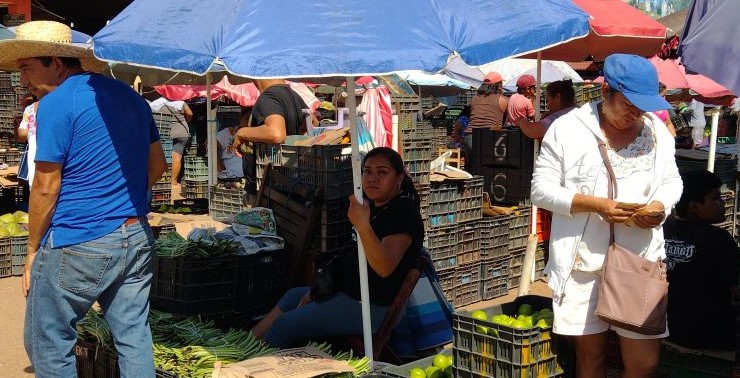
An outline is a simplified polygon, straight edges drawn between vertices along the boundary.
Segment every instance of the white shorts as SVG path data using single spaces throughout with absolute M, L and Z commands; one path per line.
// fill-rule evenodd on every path
M 620 336 L 632 339 L 653 339 L 664 338 L 669 335 L 668 329 L 661 335 L 644 335 L 610 325 L 600 320 L 595 313 L 597 304 L 601 279 L 598 272 L 588 272 L 572 271 L 571 276 L 567 281 L 561 303 L 556 300 L 553 303 L 554 320 L 553 329 L 556 334 L 578 336 L 596 334 L 612 329 Z

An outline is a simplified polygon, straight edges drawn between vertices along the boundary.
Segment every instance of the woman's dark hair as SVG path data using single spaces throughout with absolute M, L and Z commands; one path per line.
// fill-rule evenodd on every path
M 554 97 L 555 95 L 560 94 L 561 99 L 565 107 L 573 106 L 575 103 L 575 94 L 573 86 L 572 80 L 568 79 L 569 80 L 562 80 L 549 83 L 546 88 L 546 92 L 550 97 Z
M 703 203 L 706 196 L 712 191 L 721 187 L 722 183 L 721 179 L 714 173 L 704 170 L 696 170 L 682 173 L 681 176 L 683 183 L 683 191 L 680 199 L 676 206 L 676 212 L 679 217 L 686 217 L 688 213 L 689 202 L 694 202 Z
M 362 163 L 363 167 L 369 158 L 377 156 L 381 156 L 387 159 L 396 174 L 403 174 L 403 180 L 401 184 L 401 195 L 409 197 L 414 201 L 417 206 L 420 206 L 420 197 L 414 185 L 413 179 L 408 174 L 405 169 L 403 160 L 399 154 L 394 150 L 388 147 L 376 147 L 367 153 L 364 157 Z
M 472 110 L 471 106 L 467 105 L 465 106 L 464 106 L 460 114 L 460 116 L 465 116 L 470 117 L 471 115 Z
M 502 93 L 502 82 L 493 83 L 487 82 L 483 82 L 477 91 L 477 95 L 480 95 L 487 96 L 491 94 L 498 94 Z

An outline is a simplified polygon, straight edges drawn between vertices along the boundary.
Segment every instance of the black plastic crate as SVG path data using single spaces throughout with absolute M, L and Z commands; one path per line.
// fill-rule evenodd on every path
M 280 145 L 280 164 L 273 162 L 277 171 L 312 190 L 321 190 L 323 198 L 328 199 L 346 198 L 353 193 L 351 155 L 349 145 L 326 145 L 304 146 Z
M 236 310 L 240 312 L 253 313 L 268 310 L 276 304 L 286 289 L 288 266 L 288 253 L 282 250 L 266 251 L 251 255 L 238 256 L 237 299 Z
M 314 233 L 311 244 L 314 251 L 322 253 L 335 252 L 346 249 L 350 246 L 355 246 L 356 244 L 352 237 L 353 234 L 352 225 L 347 216 L 349 205 L 348 199 L 344 198 L 326 201 L 321 205 L 320 222 L 318 229 Z
M 519 169 L 494 167 L 481 167 L 481 173 L 484 178 L 484 189 L 490 196 L 491 201 L 494 203 L 510 205 L 516 205 L 530 197 L 531 191 L 531 185 L 533 169 L 530 166 Z
M 514 168 L 532 167 L 534 160 L 534 140 L 525 136 L 519 129 L 509 130 L 493 130 L 482 128 L 475 128 L 473 131 L 473 150 L 471 163 L 479 166 Z
M 118 360 L 117 353 L 101 347 L 97 343 L 84 340 L 78 339 L 73 350 L 76 358 L 76 365 L 78 378 L 120 378 L 120 370 L 118 366 Z M 178 378 L 173 374 L 159 369 L 155 369 L 155 378 Z
M 201 258 L 154 258 L 154 276 L 152 282 L 150 296 L 152 308 L 179 315 L 216 314 L 235 310 L 238 296 L 239 260 L 237 256 Z

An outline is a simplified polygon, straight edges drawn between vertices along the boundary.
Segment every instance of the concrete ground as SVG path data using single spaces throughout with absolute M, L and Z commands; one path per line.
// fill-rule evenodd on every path
M 0 318 L 4 324 L 0 329 L 0 377 L 6 378 L 27 377 L 32 377 L 34 376 L 32 367 L 23 347 L 23 322 L 25 311 L 25 298 L 22 294 L 22 284 L 21 277 L 8 277 L 0 279 L 0 298 L 2 298 L 2 305 L 0 305 Z

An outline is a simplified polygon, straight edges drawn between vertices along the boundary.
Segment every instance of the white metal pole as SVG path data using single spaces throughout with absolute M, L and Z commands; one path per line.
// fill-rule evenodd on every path
M 210 188 L 216 184 L 216 152 L 217 154 L 216 133 L 217 133 L 215 115 L 212 109 L 211 92 L 211 88 L 212 78 L 211 73 L 206 73 L 206 86 L 207 130 L 207 159 L 209 175 L 208 174 L 209 194 L 208 198 L 210 199 Z
M 357 114 L 354 77 L 349 76 L 346 78 L 347 86 L 347 99 L 346 104 L 349 109 L 352 160 L 353 182 L 353 190 L 355 198 L 362 204 L 363 200 L 361 181 L 361 158 L 359 152 L 359 137 L 357 127 Z M 369 294 L 367 266 L 367 261 L 363 244 L 358 236 L 357 240 L 361 297 L 363 332 L 365 355 L 369 360 L 369 366 L 373 369 L 373 358 L 372 333 Z
M 711 130 L 710 137 L 709 153 L 708 157 L 707 166 L 707 171 L 714 172 L 715 159 L 716 151 L 717 137 L 718 125 L 719 117 L 721 109 L 719 107 L 715 107 L 712 112 Z
M 527 248 L 523 259 L 518 296 L 528 295 L 531 281 L 534 279 L 535 271 L 537 239 L 537 207 L 531 203 L 530 212 L 531 225 L 530 225 L 531 231 L 527 241 Z M 535 120 L 539 121 L 541 116 L 540 106 L 541 96 L 541 80 L 542 58 L 541 52 L 537 52 L 536 87 L 536 95 L 534 104 L 535 112 Z M 534 139 L 533 165 L 537 158 L 539 149 L 539 139 Z

